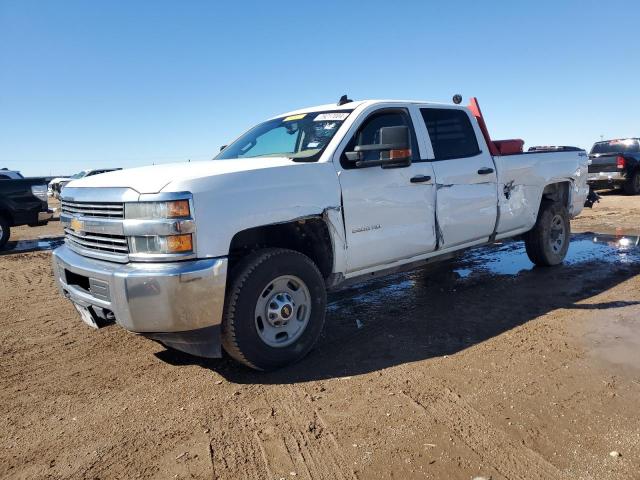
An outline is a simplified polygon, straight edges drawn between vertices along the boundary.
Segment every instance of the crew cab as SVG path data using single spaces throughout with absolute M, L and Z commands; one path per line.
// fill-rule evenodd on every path
M 0 181 L 0 250 L 4 247 L 9 240 L 11 227 L 23 225 L 36 226 L 45 224 L 52 218 L 53 212 L 48 208 L 47 183 L 44 178 L 27 178 L 25 179 L 12 179 Z
M 626 194 L 631 195 L 640 194 L 640 138 L 626 138 L 596 142 L 593 146 L 589 155 L 588 182 L 594 189 L 621 187 Z
M 570 242 L 570 218 L 580 213 L 587 195 L 587 155 L 583 150 L 522 153 L 523 140 L 492 141 L 475 98 L 468 107 L 413 101 L 374 100 L 353 102 L 344 97 L 338 103 L 288 112 L 258 124 L 227 146 L 212 161 L 153 166 L 120 171 L 70 182 L 62 194 L 61 220 L 66 231 L 66 243 L 53 252 L 53 267 L 61 292 L 74 303 L 85 323 L 98 327 L 112 322 L 181 351 L 208 357 L 221 356 L 221 346 L 235 359 L 254 369 L 270 370 L 300 359 L 311 349 L 323 328 L 327 290 L 401 269 L 411 269 L 450 257 L 457 251 L 523 235 L 528 256 L 538 265 L 550 266 L 562 263 Z

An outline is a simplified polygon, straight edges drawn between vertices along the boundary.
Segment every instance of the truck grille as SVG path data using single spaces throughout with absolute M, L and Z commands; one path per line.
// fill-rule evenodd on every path
M 95 250 L 107 253 L 126 255 L 129 253 L 129 249 L 127 240 L 125 236 L 105 234 L 100 234 L 76 231 L 70 228 L 64 228 L 66 240 L 71 246 L 75 246 L 84 249 Z
M 61 205 L 61 211 L 70 215 L 80 215 L 88 217 L 107 218 L 124 218 L 124 204 L 122 203 L 85 202 L 71 202 L 62 200 Z

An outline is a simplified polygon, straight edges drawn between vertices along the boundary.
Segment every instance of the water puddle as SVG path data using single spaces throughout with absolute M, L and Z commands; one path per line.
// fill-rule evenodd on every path
M 572 235 L 572 239 L 564 265 L 573 265 L 595 261 L 610 264 L 622 264 L 640 261 L 640 236 L 593 233 L 580 233 Z M 523 242 L 519 241 L 509 241 L 491 246 L 472 250 L 462 256 L 454 264 L 454 271 L 462 278 L 466 278 L 477 272 L 481 272 L 497 275 L 514 275 L 531 270 L 536 266 L 528 259 Z
M 467 251 L 457 258 L 442 264 L 437 273 L 425 275 L 435 279 L 436 283 L 448 284 L 446 288 L 456 290 L 455 282 L 464 282 L 469 279 L 485 276 L 514 276 L 534 270 L 536 266 L 528 259 L 523 241 L 509 240 L 504 242 Z M 410 297 L 417 284 L 424 285 L 425 274 L 419 271 L 400 273 L 360 283 L 330 295 L 328 307 L 329 311 L 341 309 L 348 305 L 369 305 L 374 307 L 401 303 Z M 593 233 L 578 233 L 572 235 L 572 240 L 563 266 L 572 266 L 595 262 L 610 265 L 640 262 L 640 236 Z M 453 271 L 453 278 L 449 275 Z
M 4 249 L 0 251 L 0 255 L 6 255 L 18 253 L 22 253 L 36 251 L 40 251 L 53 250 L 64 243 L 64 237 L 60 236 L 61 237 L 46 237 L 30 240 L 26 240 L 12 241 L 8 242 Z

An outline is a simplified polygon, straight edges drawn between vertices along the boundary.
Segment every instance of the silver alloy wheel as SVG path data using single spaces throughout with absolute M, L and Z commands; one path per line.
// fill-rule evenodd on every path
M 561 252 L 564 245 L 566 239 L 566 235 L 564 221 L 563 217 L 560 215 L 556 215 L 552 218 L 551 222 L 549 240 L 549 244 L 553 252 L 557 254 Z
M 273 280 L 264 288 L 258 299 L 255 310 L 255 323 L 258 334 L 262 341 L 270 347 L 279 348 L 289 346 L 299 338 L 307 327 L 311 312 L 311 298 L 308 287 L 300 278 L 292 275 L 284 275 Z

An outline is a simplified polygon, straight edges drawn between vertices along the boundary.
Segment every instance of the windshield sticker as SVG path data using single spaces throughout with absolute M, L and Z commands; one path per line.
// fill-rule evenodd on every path
M 332 112 L 330 113 L 324 113 L 317 115 L 314 119 L 314 121 L 341 121 L 345 120 L 348 116 L 350 112 Z
M 307 148 L 316 148 L 318 147 L 320 143 L 318 142 L 310 142 L 307 144 Z
M 283 119 L 283 122 L 293 121 L 295 120 L 299 120 L 305 117 L 307 115 L 305 114 L 298 114 L 296 115 L 292 115 L 287 117 Z

